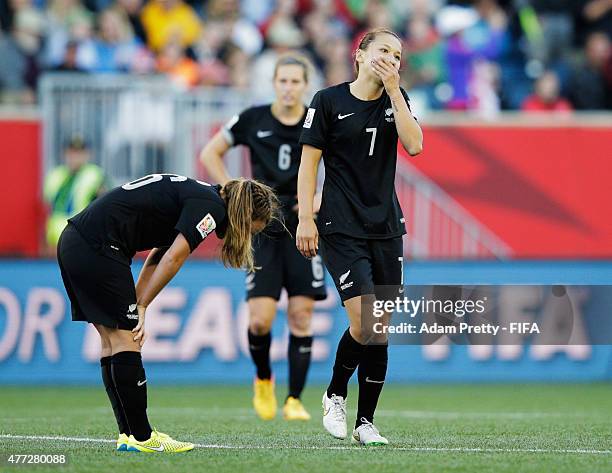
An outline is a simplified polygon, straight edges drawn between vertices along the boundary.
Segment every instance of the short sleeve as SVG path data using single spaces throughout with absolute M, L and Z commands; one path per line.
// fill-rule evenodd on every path
M 329 109 L 321 90 L 315 94 L 306 114 L 299 143 L 309 145 L 322 150 L 326 147 L 327 137 L 330 124 L 329 115 Z
M 211 233 L 221 224 L 225 217 L 225 208 L 220 204 L 209 200 L 201 199 L 187 199 L 185 202 L 177 223 L 175 229 L 185 237 L 192 251 Z
M 411 113 L 412 113 L 412 111 L 410 103 L 410 99 L 407 93 L 404 88 L 400 88 L 402 94 L 404 98 Z M 416 121 L 416 117 L 414 117 L 415 119 Z
M 238 115 L 234 115 L 222 128 L 223 135 L 230 146 L 234 146 L 244 144 L 247 142 L 248 132 L 251 127 L 251 115 L 249 112 L 250 108 Z

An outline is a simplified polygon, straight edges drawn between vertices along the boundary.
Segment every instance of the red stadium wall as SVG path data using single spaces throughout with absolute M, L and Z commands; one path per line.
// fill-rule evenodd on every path
M 607 214 L 612 201 L 612 186 L 607 182 L 612 176 L 612 127 L 555 127 L 471 126 L 429 126 L 425 128 L 425 152 L 417 158 L 404 157 L 438 185 L 477 219 L 511 247 L 514 258 L 612 258 L 612 223 Z M 5 185 L 0 187 L 2 207 L 2 231 L 0 235 L 0 255 L 37 256 L 44 223 L 41 199 L 41 179 L 40 124 L 34 120 L 0 119 L 0 155 Z M 197 253 L 201 256 L 209 256 L 218 252 L 218 241 L 208 241 Z
M 425 152 L 416 158 L 404 157 L 438 185 L 482 223 L 511 247 L 514 258 L 612 258 L 612 220 L 609 216 L 612 203 L 612 128 L 582 127 L 546 127 L 532 128 L 505 126 L 499 127 L 471 126 L 425 127 Z
M 0 160 L 3 183 L 0 187 L 0 195 L 2 223 L 2 231 L 0 231 L 0 255 L 38 256 L 43 221 L 43 210 L 41 200 L 41 179 L 42 157 L 40 149 L 40 123 L 36 120 L 26 120 L 0 119 Z

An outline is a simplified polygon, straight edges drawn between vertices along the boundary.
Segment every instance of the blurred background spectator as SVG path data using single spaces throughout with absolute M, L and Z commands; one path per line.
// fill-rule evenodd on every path
M 530 112 L 546 112 L 550 111 L 561 112 L 567 112 L 572 110 L 572 106 L 567 99 L 560 96 L 560 85 L 558 77 L 554 71 L 547 71 L 537 79 L 534 85 L 534 93 L 526 98 L 522 105 L 522 110 Z
M 116 73 L 165 74 L 179 87 L 230 86 L 252 91 L 254 101 L 268 101 L 274 91 L 261 86 L 269 83 L 268 70 L 279 54 L 289 49 L 300 49 L 311 57 L 316 67 L 312 89 L 353 79 L 352 56 L 361 35 L 370 28 L 385 26 L 397 31 L 404 39 L 402 78 L 421 109 L 474 110 L 488 117 L 502 110 L 518 110 L 531 103 L 541 87 L 548 88 L 556 79 L 560 93 L 578 110 L 609 109 L 611 105 L 610 39 L 612 35 L 612 0 L 116 0 L 6 0 L 0 3 L 0 101 L 19 103 L 34 102 L 38 78 L 46 70 Z

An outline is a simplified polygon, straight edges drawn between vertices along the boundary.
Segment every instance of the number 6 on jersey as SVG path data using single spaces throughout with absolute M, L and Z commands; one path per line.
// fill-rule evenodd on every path
M 278 158 L 278 167 L 282 170 L 286 170 L 290 168 L 291 162 L 291 146 L 288 144 L 283 144 L 279 147 Z

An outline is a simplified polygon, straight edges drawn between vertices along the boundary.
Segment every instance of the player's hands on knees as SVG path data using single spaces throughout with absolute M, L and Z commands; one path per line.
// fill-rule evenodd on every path
M 132 331 L 135 335 L 133 340 L 139 342 L 140 347 L 142 347 L 144 343 L 146 338 L 145 329 L 145 317 L 146 307 L 142 305 L 138 304 L 137 306 L 138 318 L 138 322 L 136 326 Z
M 306 219 L 300 219 L 297 229 L 296 236 L 296 245 L 301 254 L 307 258 L 312 258 L 317 255 L 318 247 L 318 230 L 314 221 L 311 217 Z
M 381 56 L 371 60 L 373 70 L 381 79 L 386 90 L 389 95 L 399 90 L 400 84 L 400 80 L 398 68 L 393 63 L 383 56 Z

